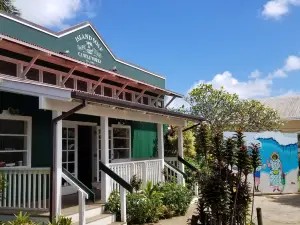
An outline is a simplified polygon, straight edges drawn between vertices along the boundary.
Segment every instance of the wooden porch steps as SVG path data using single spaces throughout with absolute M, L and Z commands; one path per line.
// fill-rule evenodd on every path
M 112 225 L 110 224 L 117 225 L 121 225 L 125 223 L 116 223 L 116 217 L 114 214 L 110 214 L 105 212 L 105 204 L 101 202 L 91 203 L 89 202 L 86 206 L 85 214 L 86 220 L 86 224 L 91 225 L 95 225 L 99 224 L 104 225 Z M 76 206 L 69 207 L 62 209 L 62 215 L 72 219 L 72 225 L 79 225 L 79 211 L 78 213 L 79 208 L 78 205 Z

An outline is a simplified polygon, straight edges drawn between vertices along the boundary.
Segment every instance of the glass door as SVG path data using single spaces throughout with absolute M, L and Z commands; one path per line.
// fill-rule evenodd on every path
M 96 146 L 97 152 L 96 156 L 97 158 L 97 182 L 100 182 L 101 180 L 101 172 L 99 163 L 101 160 L 101 127 L 97 127 L 97 148 Z M 109 128 L 109 162 L 111 162 L 112 158 L 111 148 L 112 144 L 112 128 Z
M 62 132 L 62 167 L 69 171 L 73 176 L 77 177 L 78 173 L 77 168 L 78 170 L 77 163 L 77 156 L 78 152 L 77 147 L 77 139 L 78 141 L 77 132 L 77 125 L 63 125 Z M 66 195 L 74 193 L 76 193 L 76 189 L 75 189 L 68 184 L 63 178 L 62 181 L 62 195 Z

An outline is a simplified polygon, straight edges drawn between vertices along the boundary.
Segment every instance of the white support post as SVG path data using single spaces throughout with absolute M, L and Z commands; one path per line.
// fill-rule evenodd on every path
M 120 192 L 121 206 L 120 204 L 121 210 L 121 221 L 126 223 L 127 221 L 127 217 L 126 213 L 127 215 L 126 209 L 127 205 L 126 207 L 126 191 L 124 187 L 120 186 Z
M 106 116 L 102 117 L 101 118 L 101 162 L 107 166 L 109 165 L 109 134 L 108 117 Z M 101 173 L 101 197 L 102 201 L 107 202 L 107 201 L 109 197 L 109 193 L 110 187 L 109 188 L 110 183 L 109 181 L 109 177 L 106 173 L 102 172 Z
M 184 158 L 184 154 L 183 141 L 183 130 L 181 126 L 179 126 L 178 129 L 178 155 L 182 158 Z M 184 177 L 182 176 L 178 176 L 178 183 L 179 183 L 183 185 L 185 185 Z M 179 164 L 179 171 L 180 169 L 183 173 L 184 171 L 184 166 L 180 161 Z
M 158 139 L 157 137 L 158 149 L 158 158 L 161 159 L 161 169 L 163 170 L 164 168 L 164 139 L 163 128 L 163 124 L 157 124 L 157 133 Z M 163 183 L 164 179 L 164 176 L 162 172 L 163 172 L 162 170 L 160 174 L 161 179 L 160 179 Z
M 82 191 L 78 191 L 79 209 L 79 225 L 85 225 L 86 218 L 85 213 L 85 197 Z
M 58 216 L 61 214 L 61 196 L 62 183 L 61 185 L 62 177 L 62 121 L 58 121 L 56 127 L 56 139 L 54 144 L 56 145 L 56 160 L 55 165 L 56 163 L 56 168 L 54 168 L 54 175 L 53 179 L 55 179 L 56 186 L 55 195 L 56 196 L 52 196 L 52 198 L 56 198 L 55 214 L 57 217 L 56 219 L 58 219 Z M 52 117 L 55 118 L 61 115 L 63 113 L 58 111 L 53 111 L 52 113 Z
M 148 181 L 147 178 L 147 166 L 146 162 L 143 162 L 142 165 L 142 185 L 145 189 L 146 188 L 147 182 Z

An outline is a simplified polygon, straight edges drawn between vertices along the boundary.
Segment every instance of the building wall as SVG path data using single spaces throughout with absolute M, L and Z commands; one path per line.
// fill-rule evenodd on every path
M 32 159 L 32 167 L 47 167 L 51 166 L 52 152 L 52 134 L 51 129 L 52 111 L 39 110 L 38 99 L 37 97 L 28 96 L 5 92 L 0 92 L 0 110 L 6 110 L 10 107 L 15 109 L 19 109 L 20 115 L 32 117 L 32 151 L 31 155 Z M 113 119 L 109 118 L 109 124 L 118 124 L 118 122 L 131 126 L 131 146 L 132 158 L 137 159 L 143 159 L 156 157 L 157 151 L 157 129 L 156 124 L 134 121 L 128 121 Z M 100 117 L 77 114 L 73 114 L 65 120 L 88 122 L 97 123 L 98 127 L 100 124 Z
M 245 141 L 249 147 L 252 143 L 261 145 L 260 146 L 261 165 L 257 169 L 255 173 L 255 192 L 266 194 L 291 193 L 298 193 L 298 144 L 297 135 L 291 133 L 269 132 L 257 133 L 245 132 Z M 253 188 L 253 173 L 248 178 Z M 230 137 L 234 134 L 226 131 L 225 136 L 226 138 Z
M 36 97 L 21 95 L 5 92 L 0 92 L 0 110 L 6 110 L 10 107 L 14 109 L 19 109 L 20 115 L 24 116 L 28 116 L 32 117 L 32 136 L 35 138 L 32 138 L 32 149 L 31 156 L 32 158 L 31 163 L 32 167 L 48 167 L 51 165 L 51 161 L 52 157 L 51 152 L 52 140 L 51 127 L 52 111 L 39 110 L 39 105 L 38 98 Z
M 97 36 L 90 26 L 84 27 L 59 38 L 57 36 L 48 34 L 20 23 L 4 17 L 0 13 L 0 34 L 4 34 L 37 46 L 56 52 L 62 52 L 69 51 L 68 56 L 81 61 L 86 62 L 111 71 L 115 66 L 119 74 L 138 80 L 163 88 L 165 87 L 165 79 L 140 70 L 115 60 L 103 43 Z M 92 48 L 97 52 L 96 54 L 92 53 L 92 56 L 98 60 L 94 61 L 91 61 L 84 57 L 85 51 L 85 46 L 87 41 L 92 44 Z M 88 35 L 88 39 L 81 38 L 83 35 Z
M 300 132 L 300 120 L 291 120 L 289 121 L 285 121 L 283 126 L 280 129 L 281 132 L 287 133 L 291 133 Z

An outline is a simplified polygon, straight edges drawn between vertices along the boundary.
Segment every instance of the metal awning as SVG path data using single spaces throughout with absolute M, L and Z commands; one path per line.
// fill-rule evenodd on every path
M 78 100 L 85 100 L 92 103 L 96 103 L 115 107 L 140 111 L 147 113 L 156 114 L 162 115 L 168 117 L 174 117 L 188 120 L 198 122 L 206 121 L 203 117 L 196 116 L 182 113 L 171 111 L 164 108 L 159 108 L 141 104 L 126 101 L 98 95 L 94 94 L 90 94 L 85 92 L 73 91 L 71 94 L 71 98 Z

